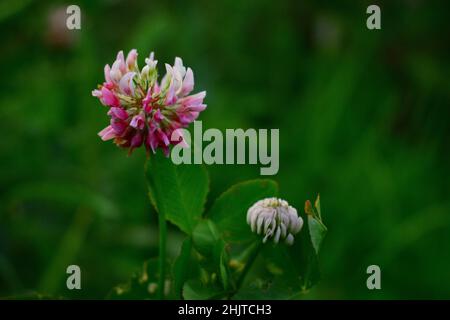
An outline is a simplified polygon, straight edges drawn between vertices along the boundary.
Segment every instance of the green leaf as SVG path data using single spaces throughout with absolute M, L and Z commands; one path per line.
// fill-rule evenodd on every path
M 173 270 L 174 288 L 175 294 L 178 299 L 182 299 L 182 289 L 186 279 L 188 279 L 192 265 L 191 260 L 191 256 L 192 242 L 191 238 L 188 238 L 183 241 L 179 256 L 176 259 L 174 263 Z
M 277 292 L 271 292 L 267 295 L 276 295 L 278 299 L 287 299 L 292 296 L 306 292 L 310 288 L 319 281 L 320 275 L 318 267 L 318 260 L 310 241 L 309 231 L 304 228 L 295 236 L 295 240 L 292 246 L 281 244 L 264 246 L 262 252 L 263 262 L 262 264 L 266 270 L 263 274 L 264 284 L 263 288 L 267 290 L 274 290 Z
M 212 206 L 207 215 L 216 225 L 223 238 L 227 242 L 244 242 L 254 240 L 257 236 L 251 230 L 246 221 L 246 217 L 247 211 L 255 202 L 264 198 L 276 196 L 278 191 L 278 186 L 275 181 L 267 179 L 259 179 L 240 183 L 233 186 L 218 197 Z
M 228 264 L 229 264 L 229 256 L 226 250 L 226 245 L 214 223 L 208 219 L 200 222 L 193 231 L 193 243 L 196 250 L 204 257 L 208 260 L 208 263 L 212 272 L 220 274 L 223 287 L 227 290 L 231 287 Z
M 158 152 L 150 157 L 146 164 L 146 174 L 149 190 L 149 195 L 152 203 L 156 210 L 165 216 L 167 220 L 178 226 L 185 233 L 190 234 L 200 218 L 202 214 L 208 191 L 208 177 L 205 167 L 198 165 L 177 165 L 173 164 L 170 158 L 166 158 L 161 152 Z
M 203 220 L 198 223 L 194 230 L 192 234 L 193 240 L 194 245 L 198 252 L 204 256 L 210 256 L 214 255 L 214 250 L 217 246 L 217 244 L 221 241 L 220 237 L 220 233 L 215 225 L 211 220 L 207 219 L 208 220 Z M 220 253 L 215 256 L 220 257 Z
M 315 202 L 315 206 L 318 213 L 318 216 L 320 220 L 322 219 L 321 216 L 321 212 L 320 199 L 320 195 L 318 195 Z
M 316 254 L 319 254 L 320 247 L 327 232 L 327 227 L 322 223 L 320 200 L 320 195 L 318 195 L 314 205 L 315 209 L 312 206 L 310 201 L 308 199 L 305 203 L 305 213 L 307 214 L 308 222 L 308 227 L 310 235 L 311 242 Z
M 327 228 L 325 226 L 321 221 L 317 219 L 312 216 L 308 216 L 308 225 L 311 241 L 316 254 L 318 254 L 323 240 L 327 232 Z

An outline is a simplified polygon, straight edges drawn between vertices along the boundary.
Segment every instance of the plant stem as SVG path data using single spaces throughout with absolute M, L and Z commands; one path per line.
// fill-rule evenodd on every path
M 167 230 L 167 226 L 164 212 L 157 209 L 158 216 L 159 232 L 159 248 L 158 271 L 159 275 L 158 286 L 158 290 L 157 294 L 159 299 L 164 299 L 165 283 L 165 278 L 166 250 Z M 150 191 L 150 186 L 147 174 L 150 164 L 150 160 L 147 154 L 147 158 L 144 165 L 144 171 L 146 178 L 147 186 Z
M 158 299 L 164 299 L 165 279 L 165 274 L 166 252 L 167 226 L 166 221 L 164 214 L 160 212 L 158 213 L 159 227 L 159 262 L 158 266 L 159 272 L 158 295 Z
M 235 292 L 238 292 L 242 285 L 244 281 L 247 274 L 251 268 L 258 255 L 263 244 L 262 241 L 258 241 L 260 242 L 256 243 L 252 251 L 249 255 L 249 257 L 245 266 L 241 274 L 238 279 L 236 284 L 236 288 Z

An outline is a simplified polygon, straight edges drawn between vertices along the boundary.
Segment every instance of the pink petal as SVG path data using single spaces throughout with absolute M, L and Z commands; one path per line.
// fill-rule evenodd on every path
M 135 85 L 134 84 L 133 79 L 136 74 L 135 72 L 127 72 L 122 78 L 119 83 L 119 87 L 122 92 L 128 95 L 134 95 L 134 89 Z
M 118 107 L 120 106 L 120 102 L 118 98 L 116 97 L 112 91 L 103 86 L 101 90 L 102 95 L 101 100 L 101 102 L 105 105 L 109 106 Z
M 188 94 L 193 90 L 194 86 L 194 79 L 193 72 L 191 68 L 188 68 L 182 84 L 181 95 L 184 96 Z
M 127 120 L 128 118 L 128 114 L 124 109 L 117 107 L 111 107 L 108 113 L 108 115 L 110 115 L 118 119 L 123 120 Z
M 156 81 L 154 85 L 152 96 L 155 95 L 156 95 L 160 94 L 161 90 L 161 89 L 157 81 Z
M 141 146 L 143 142 L 143 136 L 141 132 L 137 132 L 133 137 L 131 140 L 131 145 L 130 143 L 131 148 L 136 148 Z
M 126 64 L 129 70 L 133 70 L 134 69 L 138 54 L 136 49 L 132 49 L 128 54 L 126 60 Z
M 134 127 L 134 128 L 142 130 L 143 128 L 144 130 L 145 122 L 145 117 L 141 114 L 140 114 L 133 117 L 130 123 L 130 126 Z
M 119 62 L 119 67 L 121 72 L 124 74 L 127 72 L 126 63 L 125 64 L 124 54 L 122 50 L 120 52 L 119 50 L 116 60 L 116 62 Z
M 171 143 L 170 142 L 166 134 L 160 129 L 159 128 L 156 132 L 159 140 L 166 146 L 167 146 Z
M 124 72 L 121 71 L 121 62 L 118 60 L 116 60 L 113 64 L 111 68 L 110 75 L 110 79 L 117 84 L 120 80 L 121 79 Z
M 166 69 L 166 73 L 163 77 L 161 81 L 161 87 L 165 89 L 168 85 L 170 85 L 169 81 L 172 81 L 174 72 L 172 68 L 169 64 L 166 63 L 165 65 Z
M 115 138 L 115 134 L 114 130 L 111 125 L 109 126 L 108 126 L 99 132 L 98 134 L 101 138 L 104 141 L 111 140 L 109 139 Z
M 145 98 L 142 100 L 144 112 L 146 113 L 150 113 L 152 109 L 151 103 L 152 97 L 152 87 L 149 87 Z
M 112 83 L 112 80 L 110 75 L 111 69 L 108 63 L 106 66 L 105 64 L 104 71 L 105 81 L 108 83 Z
M 206 95 L 206 91 L 203 91 L 196 94 L 182 98 L 180 101 L 181 104 L 187 106 L 197 105 L 203 103 L 203 99 L 204 99 Z
M 170 85 L 166 96 L 165 103 L 167 105 L 171 105 L 175 103 L 176 101 L 175 88 L 173 80 Z
M 186 72 L 186 68 L 183 65 L 182 59 L 178 57 L 175 58 L 175 62 L 173 68 L 173 69 L 181 78 L 185 76 Z
M 157 122 L 159 122 L 164 119 L 164 117 L 160 111 L 159 108 L 154 114 L 154 115 L 153 119 Z
M 189 124 L 199 117 L 199 112 L 192 111 L 185 111 L 177 114 L 180 122 L 185 125 L 188 124 Z
M 124 134 L 128 126 L 125 122 L 121 121 L 113 121 L 111 122 L 111 126 L 116 134 L 116 135 L 120 136 Z
M 206 109 L 207 105 L 205 104 L 198 104 L 200 105 L 196 105 L 188 106 L 188 109 L 191 111 L 200 112 Z
M 146 144 L 149 148 L 150 147 L 154 154 L 158 145 L 157 139 L 155 133 L 149 131 L 148 136 L 147 134 Z

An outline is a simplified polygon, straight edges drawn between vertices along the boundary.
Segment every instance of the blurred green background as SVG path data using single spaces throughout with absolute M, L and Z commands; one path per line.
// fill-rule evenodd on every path
M 280 171 L 273 178 L 280 183 L 281 196 L 302 211 L 304 201 L 321 194 L 323 217 L 329 232 L 320 255 L 322 280 L 305 298 L 333 299 L 450 298 L 450 247 L 449 148 L 450 126 L 449 3 L 420 0 L 376 1 L 284 1 L 262 0 L 230 1 L 125 1 L 121 0 L 77 1 L 82 11 L 82 30 L 69 32 L 65 27 L 65 9 L 69 3 L 54 1 L 10 0 L 0 2 L 1 52 L 0 115 L 0 297 L 20 297 L 35 292 L 55 297 L 102 298 L 116 285 L 129 279 L 133 272 L 139 270 L 144 260 L 157 255 L 157 222 L 147 198 L 143 170 L 145 152 L 139 149 L 130 157 L 111 143 L 103 143 L 96 134 L 109 123 L 104 109 L 90 91 L 103 81 L 103 66 L 114 61 L 117 51 L 138 48 L 140 66 L 150 51 L 154 51 L 161 65 L 179 56 L 195 71 L 196 91 L 207 90 L 208 107 L 201 117 L 204 127 L 227 128 L 280 128 Z M 236 182 L 259 177 L 259 166 L 208 166 L 211 178 L 211 199 Z M 366 7 L 374 3 L 380 4 L 382 12 L 382 31 L 369 31 L 366 27 Z M 66 290 L 66 266 L 77 263 L 82 269 L 82 290 Z M 366 287 L 366 267 L 372 264 L 380 265 L 382 273 L 382 290 L 369 291 Z M 169 255 L 177 255 L 182 237 L 175 227 L 170 227 Z

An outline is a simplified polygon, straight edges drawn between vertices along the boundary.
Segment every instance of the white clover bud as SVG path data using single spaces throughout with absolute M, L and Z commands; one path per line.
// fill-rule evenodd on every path
M 297 210 L 288 204 L 288 202 L 284 200 L 276 198 L 266 198 L 255 203 L 252 207 L 248 209 L 247 216 L 247 223 L 250 225 L 252 232 L 264 235 L 263 242 L 264 244 L 269 238 L 273 238 L 274 243 L 284 240 L 287 244 L 292 245 L 294 241 L 294 235 L 300 231 L 303 225 L 303 219 L 297 215 Z

